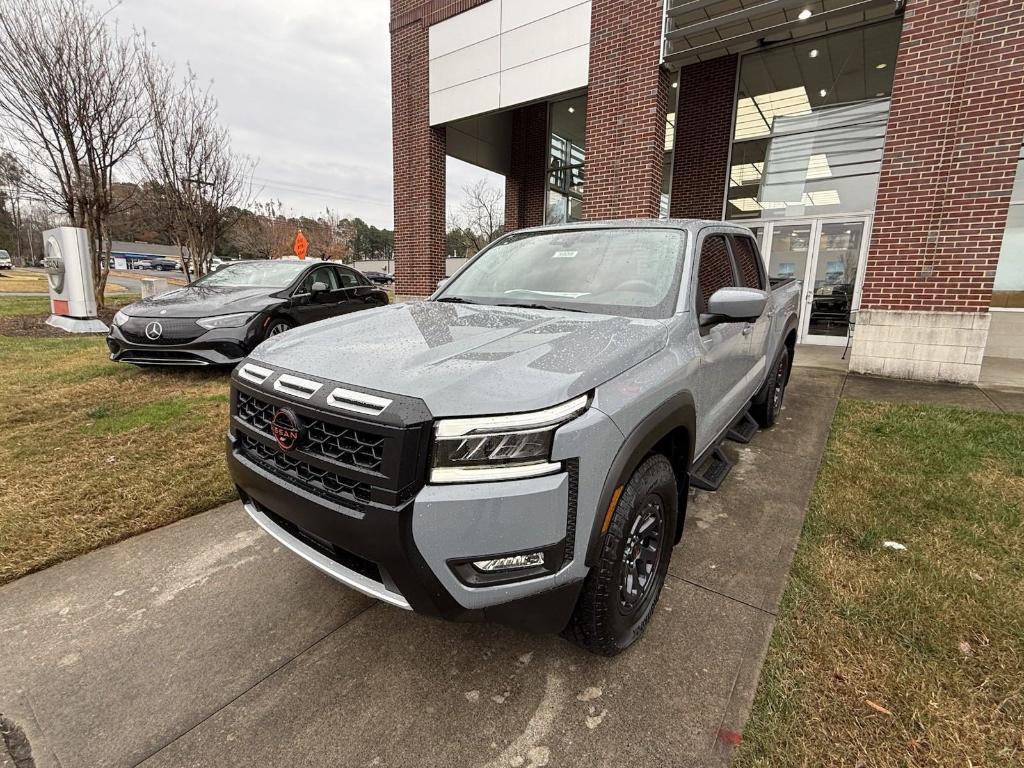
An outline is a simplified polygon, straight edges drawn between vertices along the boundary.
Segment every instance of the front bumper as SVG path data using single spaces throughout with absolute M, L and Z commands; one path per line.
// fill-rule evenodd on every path
M 168 366 L 235 366 L 258 342 L 258 335 L 252 330 L 253 322 L 247 326 L 209 330 L 197 338 L 183 343 L 142 344 L 128 340 L 117 326 L 112 326 L 106 340 L 111 360 L 139 365 Z

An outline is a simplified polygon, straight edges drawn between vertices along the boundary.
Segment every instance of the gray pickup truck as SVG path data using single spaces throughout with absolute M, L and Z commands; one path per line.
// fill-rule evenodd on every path
M 248 514 L 282 544 L 334 579 L 392 605 L 454 620 L 492 620 L 539 631 L 562 631 L 591 651 L 612 655 L 641 636 L 657 603 L 674 546 L 680 539 L 690 486 L 716 490 L 731 466 L 719 446 L 726 438 L 746 442 L 759 427 L 770 427 L 778 417 L 793 358 L 799 287 L 794 281 L 770 281 L 749 229 L 709 221 L 616 221 L 542 227 L 509 233 L 479 253 L 427 301 L 392 305 L 295 329 L 259 345 L 233 372 L 227 460 Z

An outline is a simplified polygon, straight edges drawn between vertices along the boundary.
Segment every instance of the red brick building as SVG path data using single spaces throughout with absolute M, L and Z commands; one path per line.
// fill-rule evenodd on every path
M 416 0 L 392 0 L 392 72 L 395 175 L 396 268 L 399 294 L 426 295 L 445 274 L 445 157 L 454 157 L 504 175 L 506 229 L 575 220 L 664 216 L 737 220 L 756 232 L 770 274 L 800 278 L 806 295 L 800 333 L 803 343 L 846 345 L 851 335 L 854 370 L 911 378 L 977 381 L 984 356 L 1024 359 L 1024 11 L 1019 0 Z

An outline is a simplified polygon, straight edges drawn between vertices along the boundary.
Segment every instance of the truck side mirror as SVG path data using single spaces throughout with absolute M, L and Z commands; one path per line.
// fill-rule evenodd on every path
M 437 290 L 443 289 L 448 283 L 451 279 L 446 277 L 437 281 Z
M 707 312 L 700 316 L 700 325 L 706 325 L 718 322 L 753 322 L 763 314 L 769 295 L 765 292 L 757 289 L 737 287 L 726 287 L 718 290 L 708 299 Z

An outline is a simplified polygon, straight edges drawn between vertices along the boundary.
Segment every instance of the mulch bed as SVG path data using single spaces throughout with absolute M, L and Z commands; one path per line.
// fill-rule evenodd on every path
M 0 336 L 31 337 L 43 338 L 52 337 L 65 337 L 72 335 L 62 330 L 45 324 L 50 315 L 48 314 L 24 315 L 5 317 L 0 317 Z M 109 326 L 117 308 L 107 308 L 99 311 L 99 318 Z M 88 334 L 100 337 L 103 334 Z

